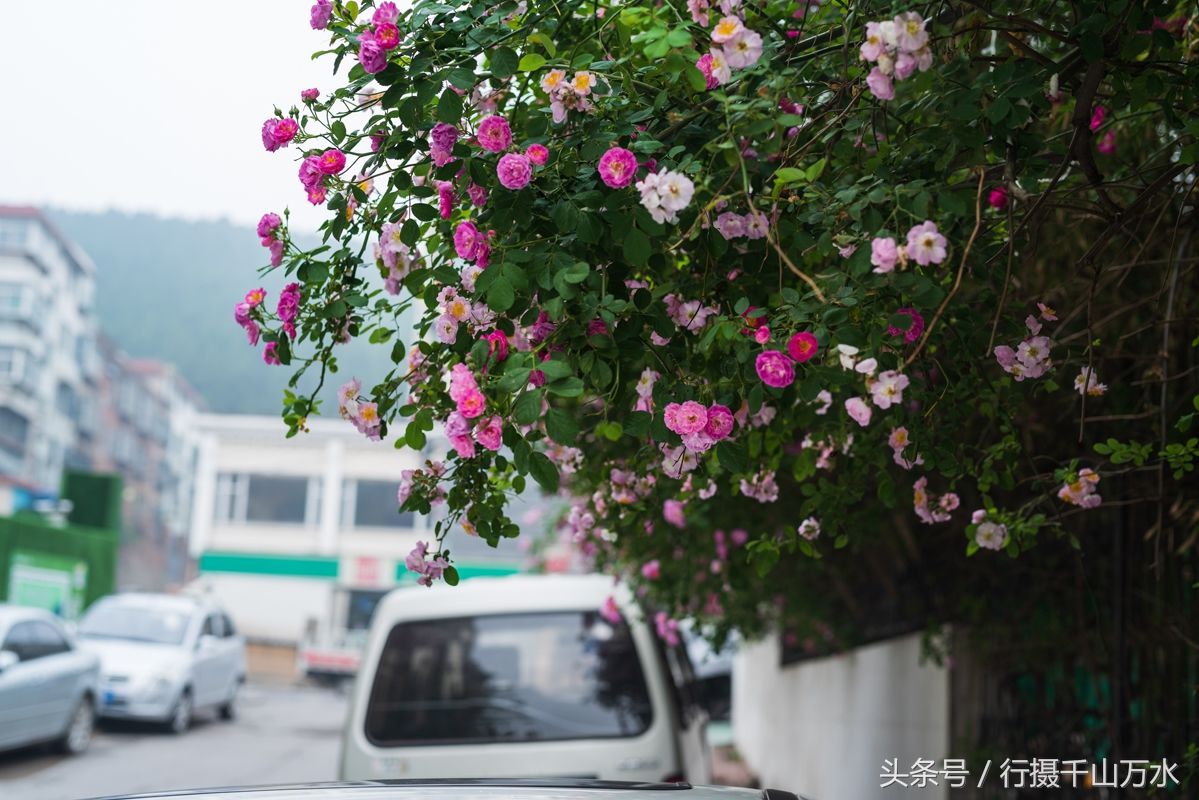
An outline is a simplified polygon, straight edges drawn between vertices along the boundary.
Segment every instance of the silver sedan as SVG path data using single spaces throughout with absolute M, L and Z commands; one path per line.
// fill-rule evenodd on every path
M 95 655 L 79 651 L 57 617 L 39 609 L 0 604 L 0 751 L 43 742 L 54 742 L 69 755 L 84 752 L 91 741 L 96 713 L 99 660 Z

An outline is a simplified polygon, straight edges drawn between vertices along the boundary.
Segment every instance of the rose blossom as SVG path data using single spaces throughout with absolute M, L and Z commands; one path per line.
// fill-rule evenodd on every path
M 777 388 L 784 388 L 790 385 L 794 379 L 794 368 L 790 360 L 782 353 L 776 350 L 766 350 L 759 354 L 755 361 L 755 368 L 760 379 L 769 386 Z
M 538 166 L 543 166 L 548 162 L 549 154 L 548 148 L 542 144 L 536 143 L 528 146 L 525 151 L 525 156 L 534 164 Z
M 880 274 L 888 273 L 893 271 L 898 260 L 898 247 L 895 239 L 888 237 L 878 237 L 871 240 L 871 262 L 875 267 L 874 272 Z
M 527 186 L 531 179 L 532 173 L 532 163 L 527 156 L 514 153 L 507 153 L 499 159 L 497 167 L 497 174 L 500 184 L 509 190 L 518 190 Z
M 476 137 L 480 146 L 491 152 L 502 152 L 510 146 L 512 139 L 511 130 L 507 121 L 503 116 L 492 115 L 485 118 L 480 122 Z
M 910 317 L 911 321 L 909 326 L 906 331 L 889 324 L 887 331 L 888 335 L 893 336 L 903 336 L 906 343 L 912 343 L 918 340 L 924 329 L 925 323 L 923 318 L 915 308 L 906 307 L 895 310 L 895 315 L 904 315 Z
M 810 332 L 802 331 L 794 334 L 788 342 L 787 346 L 790 357 L 797 362 L 802 363 L 807 361 L 817 354 L 819 346 L 816 336 Z
M 605 184 L 611 188 L 623 188 L 631 183 L 635 175 L 637 164 L 635 155 L 629 150 L 619 147 L 612 147 L 604 153 L 599 162 L 598 169 L 601 178 Z
M 872 416 L 872 410 L 862 397 L 853 397 L 846 400 L 844 404 L 846 410 L 850 417 L 862 427 L 868 426 Z

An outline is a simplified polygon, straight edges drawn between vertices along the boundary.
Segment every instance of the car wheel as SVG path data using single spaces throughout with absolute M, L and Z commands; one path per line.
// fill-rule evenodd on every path
M 235 683 L 230 696 L 228 700 L 218 708 L 219 715 L 222 720 L 230 721 L 235 719 L 237 714 L 236 703 L 243 683 L 242 679 L 238 679 Z
M 167 725 L 170 732 L 177 735 L 185 733 L 191 726 L 193 710 L 193 702 L 190 689 L 185 688 L 177 701 L 168 720 Z
M 95 724 L 95 713 L 92 701 L 89 696 L 84 696 L 80 701 L 72 716 L 66 732 L 58 744 L 60 750 L 69 755 L 78 755 L 87 750 L 93 735 Z

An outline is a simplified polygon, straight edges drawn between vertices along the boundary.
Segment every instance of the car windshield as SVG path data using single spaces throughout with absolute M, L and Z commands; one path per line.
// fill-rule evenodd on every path
M 647 730 L 652 718 L 652 708 L 636 647 L 625 623 L 611 624 L 594 611 L 487 616 L 407 622 L 393 627 L 382 651 L 367 710 L 366 734 L 376 745 L 415 745 L 440 743 L 536 741 L 635 736 Z
M 111 602 L 96 604 L 85 616 L 78 627 L 78 635 L 87 638 L 117 639 L 169 645 L 177 645 L 182 643 L 188 627 L 189 615 L 181 610 Z

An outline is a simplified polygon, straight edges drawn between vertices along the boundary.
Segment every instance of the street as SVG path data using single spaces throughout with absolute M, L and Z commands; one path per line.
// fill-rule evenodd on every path
M 103 723 L 86 754 L 70 759 L 33 748 L 0 754 L 0 797 L 24 800 L 68 800 L 116 794 L 203 787 L 334 780 L 341 728 L 346 706 L 345 697 L 326 689 L 248 685 L 241 696 L 238 719 L 224 723 L 210 713 L 198 714 L 194 727 L 182 736 L 173 736 L 147 725 Z

